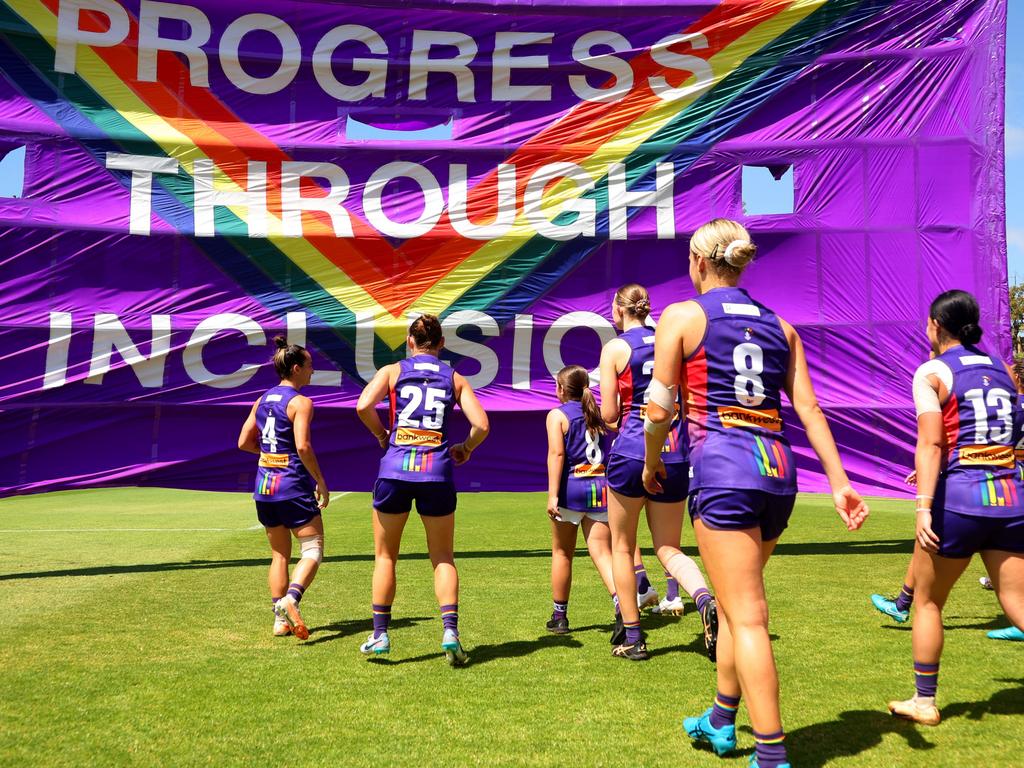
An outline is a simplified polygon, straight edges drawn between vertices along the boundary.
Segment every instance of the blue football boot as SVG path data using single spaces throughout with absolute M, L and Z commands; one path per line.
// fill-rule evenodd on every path
M 735 725 L 729 725 L 715 729 L 710 722 L 710 716 L 713 710 L 709 708 L 700 717 L 688 717 L 683 720 L 683 728 L 692 741 L 708 743 L 718 756 L 723 756 L 734 750 L 736 746 Z
M 987 637 L 991 639 L 1017 641 L 1024 641 L 1024 631 L 1012 625 L 1011 626 L 991 631 L 987 633 Z
M 899 623 L 904 623 L 908 621 L 909 617 L 909 610 L 901 610 L 897 608 L 895 600 L 878 594 L 872 594 L 870 599 L 874 607 L 880 612 L 889 616 Z

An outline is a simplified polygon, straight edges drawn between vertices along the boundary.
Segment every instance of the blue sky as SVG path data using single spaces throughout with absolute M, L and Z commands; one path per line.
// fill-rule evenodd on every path
M 1009 282 L 1013 284 L 1024 280 L 1024 87 L 1012 87 L 1008 84 L 1024 84 L 1024 2 L 1007 0 L 1008 18 L 1006 71 L 1007 76 L 1005 141 L 1006 153 L 1006 200 L 1008 267 Z M 21 187 L 20 167 L 23 160 L 23 150 L 0 160 L 0 196 L 8 196 Z M 771 205 L 771 199 L 779 193 L 766 172 L 745 180 L 751 199 L 758 198 L 765 200 Z
M 1005 137 L 1006 159 L 1006 202 L 1009 280 L 1011 284 L 1024 280 L 1024 88 L 1020 87 L 1024 80 L 1024 9 L 1020 0 L 1008 3 L 1008 25 L 1006 71 L 1007 77 L 1006 100 L 1006 130 Z

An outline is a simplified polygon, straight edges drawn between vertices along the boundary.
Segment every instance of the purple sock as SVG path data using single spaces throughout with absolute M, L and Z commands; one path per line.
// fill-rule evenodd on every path
M 665 571 L 664 574 L 666 578 L 667 585 L 667 589 L 665 598 L 670 601 L 679 598 L 679 586 L 678 582 L 669 572 Z
M 721 728 L 728 725 L 734 725 L 740 700 L 739 696 L 733 697 L 725 695 L 720 692 L 716 692 L 716 696 L 710 717 L 710 724 L 715 728 Z
M 641 641 L 642 634 L 641 636 L 640 622 L 624 622 L 625 636 L 626 634 L 625 645 L 634 645 Z
M 295 582 L 289 583 L 289 588 L 286 594 L 292 596 L 296 603 L 300 603 L 305 590 L 304 586 Z
M 451 630 L 458 636 L 458 604 L 448 604 L 440 606 L 443 626 L 445 630 Z
M 928 664 L 915 661 L 913 666 L 915 677 L 916 692 L 919 697 L 936 697 L 937 685 L 939 670 L 939 663 Z
M 759 734 L 756 730 L 753 734 L 755 739 L 755 754 L 759 768 L 776 768 L 780 765 L 788 762 L 784 738 L 786 738 L 782 730 L 772 734 Z
M 650 589 L 651 585 L 644 566 L 642 564 L 634 566 L 634 570 L 637 588 L 637 592 L 644 593 Z
M 567 614 L 568 601 L 565 602 L 553 601 L 553 608 L 552 619 L 565 618 Z
M 391 617 L 391 605 L 386 605 L 372 604 L 373 622 L 373 635 L 374 639 L 387 632 Z
M 699 612 L 703 614 L 705 606 L 713 599 L 709 591 L 705 588 L 700 588 L 695 591 L 692 597 L 695 602 Z
M 914 595 L 914 589 L 904 584 L 901 589 L 901 591 L 895 602 L 897 610 L 906 611 L 911 607 Z

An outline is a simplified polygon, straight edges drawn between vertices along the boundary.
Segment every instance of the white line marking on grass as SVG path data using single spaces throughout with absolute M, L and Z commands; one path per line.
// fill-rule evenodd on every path
M 158 527 L 138 528 L 121 527 L 115 528 L 53 528 L 41 529 L 37 528 L 11 529 L 0 529 L 0 534 L 19 533 L 46 533 L 57 532 L 61 533 L 124 532 L 244 532 L 261 530 L 263 526 L 258 522 L 254 525 L 244 528 L 205 527 L 157 528 Z M 339 498 L 349 495 L 353 492 L 341 492 L 333 496 Z
M 255 530 L 263 526 L 258 526 L 254 528 L 134 528 L 60 528 L 38 529 L 0 529 L 0 533 L 4 534 L 15 533 L 34 533 L 53 532 L 68 533 L 119 532 L 241 532 Z

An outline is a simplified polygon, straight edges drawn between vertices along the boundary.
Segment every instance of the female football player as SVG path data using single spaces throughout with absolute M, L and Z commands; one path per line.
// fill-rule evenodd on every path
M 315 576 L 322 558 L 324 534 L 321 512 L 329 503 L 329 493 L 311 443 L 312 401 L 298 392 L 310 382 L 313 371 L 311 356 L 302 346 L 288 344 L 283 336 L 274 339 L 277 349 L 272 361 L 280 382 L 255 402 L 237 440 L 239 449 L 259 455 L 254 496 L 259 521 L 265 528 L 272 552 L 268 581 L 275 617 L 273 635 L 280 636 L 292 634 L 304 641 L 309 634 L 298 605 Z M 291 558 L 292 536 L 299 540 L 301 558 L 293 570 L 289 581 L 288 566 Z
M 915 460 L 918 486 L 916 536 L 917 551 L 913 560 L 916 615 L 912 632 L 913 657 L 916 692 L 910 700 L 889 702 L 889 710 L 895 715 L 928 725 L 937 725 L 941 718 L 935 700 L 943 639 L 942 610 L 949 593 L 975 553 L 980 554 L 1002 607 L 1013 625 L 1024 628 L 1024 483 L 1014 450 L 1022 436 L 1015 382 L 1006 366 L 976 347 L 982 337 L 977 300 L 966 292 L 955 290 L 940 294 L 931 304 L 926 333 L 936 356 L 919 367 L 912 384 L 918 419 L 918 436 Z
M 721 612 L 717 673 L 718 689 L 713 707 L 700 716 L 686 719 L 683 726 L 692 739 L 709 742 L 719 755 L 735 749 L 735 715 L 741 696 L 746 700 L 756 744 L 752 765 L 767 768 L 788 766 L 779 709 L 777 676 L 768 630 L 768 613 L 762 570 L 788 521 L 796 494 L 795 465 L 781 417 L 781 391 L 785 391 L 803 425 L 831 486 L 836 510 L 851 531 L 861 525 L 869 510 L 847 480 L 827 423 L 815 397 L 799 335 L 788 324 L 736 285 L 756 250 L 746 230 L 734 221 L 716 219 L 698 229 L 691 239 L 689 269 L 698 298 L 667 307 L 656 331 L 654 370 L 649 389 L 644 487 L 656 494 L 672 479 L 661 448 L 674 420 L 680 380 L 685 393 L 692 476 L 689 503 L 701 557 L 715 590 Z
M 611 559 L 611 539 L 607 519 L 607 487 L 605 475 L 606 428 L 595 398 L 590 388 L 588 371 L 578 364 L 561 368 L 556 377 L 556 393 L 561 405 L 549 411 L 546 421 L 548 444 L 548 492 L 547 513 L 552 522 L 552 577 L 553 613 L 546 626 L 552 633 L 563 634 L 569 632 L 568 607 L 572 576 L 572 564 L 576 546 L 578 528 L 582 527 L 589 553 L 610 595 L 615 593 Z
M 407 341 L 410 357 L 380 369 L 364 389 L 357 404 L 358 415 L 385 451 L 373 493 L 373 516 L 375 555 L 372 592 L 373 632 L 359 650 L 366 654 L 382 654 L 390 652 L 389 624 L 396 587 L 395 570 L 402 534 L 414 501 L 426 533 L 427 545 L 434 572 L 434 584 L 443 624 L 442 648 L 451 666 L 462 666 L 469 660 L 458 634 L 458 578 L 453 551 L 456 494 L 451 466 L 464 464 L 489 433 L 488 418 L 466 379 L 437 357 L 445 345 L 440 321 L 435 315 L 420 315 L 410 326 Z M 459 405 L 471 425 L 469 436 L 461 443 L 449 446 L 449 424 L 455 403 Z M 391 429 L 383 427 L 375 406 L 386 397 L 390 398 Z
M 696 563 L 680 551 L 681 525 L 687 493 L 689 468 L 680 408 L 674 410 L 671 430 L 663 436 L 662 455 L 668 472 L 661 490 L 650 494 L 643 487 L 644 432 L 643 426 L 654 359 L 654 330 L 644 324 L 651 310 L 647 290 L 638 284 L 628 284 L 617 290 L 612 305 L 613 321 L 622 333 L 603 347 L 600 360 L 601 412 L 606 423 L 619 431 L 611 447 L 607 469 L 609 493 L 609 522 L 612 536 L 613 568 L 617 595 L 630 594 L 635 587 L 634 560 L 640 511 L 646 507 L 647 519 L 656 553 L 664 568 L 696 602 L 703 624 L 705 646 L 710 658 L 714 661 L 717 632 L 717 615 L 715 602 Z M 639 609 L 630 601 L 620 601 L 621 621 L 612 637 L 613 655 L 632 660 L 642 660 L 649 657 L 641 631 Z

